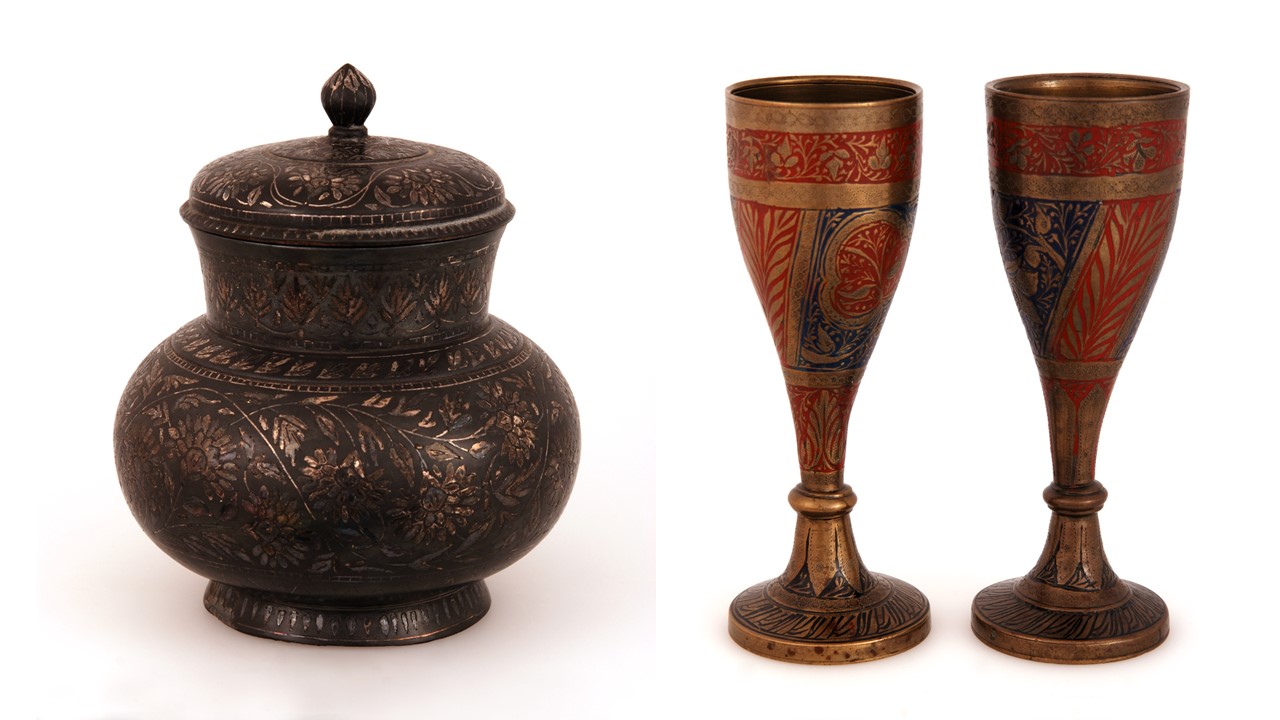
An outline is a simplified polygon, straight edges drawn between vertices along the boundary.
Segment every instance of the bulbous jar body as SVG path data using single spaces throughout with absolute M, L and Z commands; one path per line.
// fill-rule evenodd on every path
M 522 333 L 487 312 L 494 257 L 509 212 L 478 234 L 354 247 L 225 236 L 218 220 L 191 214 L 184 208 L 200 251 L 208 312 L 175 332 L 147 356 L 125 388 L 114 427 L 120 485 L 136 519 L 155 543 L 184 566 L 212 580 L 204 604 L 224 622 L 250 634 L 308 643 L 370 645 L 422 642 L 457 632 L 478 620 L 490 605 L 483 579 L 523 556 L 549 531 L 565 507 L 579 460 L 578 412 L 566 381 L 549 357 Z M 261 171 L 274 193 L 293 172 L 302 184 L 316 178 L 285 166 Z M 221 192 L 213 164 L 193 184 L 193 204 L 203 191 Z M 267 204 L 259 190 L 244 184 L 229 194 L 246 193 L 251 207 Z M 366 161 L 368 185 L 393 173 Z M 418 144 L 415 151 L 428 156 L 443 149 Z M 261 157 L 277 164 L 278 148 Z M 251 232 L 275 232 L 263 222 Z
M 318 615 L 326 604 L 386 606 L 472 583 L 453 599 L 476 610 L 488 603 L 474 583 L 517 560 L 545 535 L 561 513 L 572 485 L 579 454 L 578 416 L 569 386 L 549 357 L 519 331 L 486 313 L 488 281 L 500 231 L 479 238 L 407 247 L 352 251 L 248 244 L 198 232 L 210 312 L 169 337 L 144 360 L 124 391 L 116 423 L 115 442 L 121 483 L 132 512 L 153 541 L 179 562 L 216 583 L 206 602 L 223 615 L 240 613 L 233 600 L 257 600 L 263 613 L 274 595 L 280 608 L 314 605 Z M 381 616 L 372 638 L 383 634 Z

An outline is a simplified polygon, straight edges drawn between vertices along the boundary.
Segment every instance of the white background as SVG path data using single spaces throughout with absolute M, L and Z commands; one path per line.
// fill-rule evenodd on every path
M 1275 667 L 1273 512 L 1277 502 L 1275 334 L 1275 56 L 1267 20 L 1226 1 L 1191 16 L 1170 3 L 1100 3 L 805 3 L 343 3 L 54 4 L 8 11 L 3 26 L 4 238 L 4 525 L 7 717 L 84 718 L 646 717 L 691 711 L 712 716 L 970 717 L 1266 716 Z M 458 147 L 496 168 L 518 210 L 500 252 L 490 308 L 544 346 L 572 381 L 583 417 L 584 455 L 574 496 L 558 528 L 531 555 L 490 580 L 494 608 L 476 627 L 449 639 L 410 648 L 336 650 L 262 641 L 227 630 L 200 607 L 203 581 L 164 556 L 135 526 L 116 484 L 109 437 L 116 400 L 134 366 L 161 338 L 204 310 L 196 252 L 177 210 L 201 165 L 242 147 L 325 132 L 319 86 L 343 62 L 354 62 L 378 87 L 371 132 Z M 796 478 L 792 431 L 777 361 L 734 239 L 724 168 L 723 86 L 744 78 L 803 73 L 862 74 L 906 78 L 926 88 L 924 176 L 912 250 L 892 311 L 853 409 L 847 477 L 860 497 L 853 524 L 867 565 L 915 583 L 932 601 L 934 634 L 910 653 L 866 665 L 794 667 L 740 651 L 725 634 L 726 608 L 736 592 L 782 571 L 794 522 L 784 497 Z M 1173 248 L 1107 414 L 1097 469 L 1112 494 L 1102 518 L 1109 555 L 1119 574 L 1160 592 L 1172 610 L 1172 636 L 1157 652 L 1119 664 L 1075 668 L 1018 661 L 985 648 L 968 630 L 969 601 L 982 586 L 1030 570 L 1047 528 L 1048 445 L 1038 380 L 995 245 L 987 188 L 982 84 L 999 76 L 1056 71 L 1122 72 L 1172 77 L 1193 86 L 1185 178 Z

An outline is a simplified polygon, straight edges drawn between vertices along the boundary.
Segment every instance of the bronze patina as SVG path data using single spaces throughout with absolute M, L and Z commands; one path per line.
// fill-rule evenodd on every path
M 375 91 L 365 76 L 348 64 L 325 83 L 321 99 L 333 125 L 328 135 L 251 148 L 216 160 L 197 174 L 182 213 L 196 239 L 204 274 L 207 312 L 161 343 L 142 363 L 123 393 L 114 431 L 120 483 L 134 515 L 152 540 L 184 566 L 210 579 L 204 605 L 221 621 L 248 634 L 311 644 L 382 645 L 424 642 L 458 632 L 482 618 L 490 603 L 483 579 L 523 556 L 550 531 L 568 499 L 579 457 L 579 425 L 572 393 L 551 359 L 525 336 L 488 312 L 490 281 L 499 240 L 514 212 L 496 172 L 470 155 L 434 145 L 369 135 L 363 123 L 374 105 Z
M 1009 281 L 1035 357 L 1048 410 L 1054 480 L 1043 493 L 1053 513 L 1047 542 L 1038 563 L 1026 576 L 992 585 L 977 594 L 972 607 L 972 629 L 982 641 L 1002 652 L 1029 659 L 1061 663 L 1095 663 L 1125 659 L 1157 647 L 1169 633 L 1168 610 L 1159 596 L 1142 586 L 1116 577 L 1104 553 L 1097 514 L 1108 496 L 1093 468 L 1101 423 L 1116 378 L 1152 292 L 1171 237 L 1181 181 L 1189 89 L 1185 84 L 1163 79 L 1120 75 L 1078 74 L 1016 77 L 993 81 L 986 88 L 992 196 L 997 233 Z
M 728 628 L 733 639 L 749 651 L 779 660 L 818 664 L 850 663 L 883 657 L 907 650 L 922 641 L 930 630 L 929 603 L 921 592 L 901 580 L 869 571 L 856 550 L 849 514 L 857 498 L 844 480 L 846 432 L 852 404 L 902 271 L 912 230 L 920 168 L 922 91 L 912 83 L 877 78 L 818 76 L 752 80 L 727 88 L 728 157 L 733 213 L 741 249 L 779 354 L 795 427 L 801 481 L 788 498 L 798 517 L 791 558 L 781 576 L 747 589 L 731 603 Z

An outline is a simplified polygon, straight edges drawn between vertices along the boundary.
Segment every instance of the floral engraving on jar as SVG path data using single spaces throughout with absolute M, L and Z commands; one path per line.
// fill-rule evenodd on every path
M 354 522 L 375 512 L 388 489 L 378 482 L 384 471 L 381 467 L 368 469 L 355 452 L 349 452 L 341 462 L 337 462 L 337 450 L 321 448 L 304 459 L 305 466 L 300 471 L 311 481 L 302 488 L 315 511 L 331 520 L 345 522 Z
M 378 214 L 391 210 L 429 210 L 451 206 L 458 202 L 479 203 L 503 198 L 503 186 L 495 171 L 475 158 L 449 148 L 391 138 L 368 137 L 354 143 L 340 143 L 321 137 L 246 149 L 215 160 L 198 172 L 191 186 L 191 198 L 209 203 L 265 212 L 294 209 L 342 210 L 346 214 Z M 404 161 L 420 158 L 417 165 L 404 166 Z
M 459 182 L 455 175 L 433 168 L 406 168 L 388 173 L 383 177 L 379 187 L 374 187 L 374 194 L 380 203 L 388 207 L 430 206 L 447 204 L 461 197 L 469 197 L 474 194 L 472 188 Z
M 468 520 L 474 515 L 477 501 L 474 473 L 469 473 L 464 465 L 447 465 L 443 471 L 438 465 L 423 471 L 421 481 L 416 491 L 397 499 L 397 507 L 389 513 L 407 539 L 419 543 L 443 541 L 467 529 Z
M 263 486 L 257 493 L 247 494 L 242 504 L 247 516 L 243 529 L 249 540 L 245 545 L 256 563 L 271 568 L 285 568 L 298 565 L 305 557 L 310 545 L 296 499 L 283 496 Z M 244 560 L 244 553 L 237 551 L 236 555 Z
M 422 571 L 457 572 L 457 568 L 490 562 L 491 546 L 518 548 L 535 543 L 554 523 L 570 489 L 579 454 L 576 413 L 571 412 L 572 398 L 558 371 L 537 348 L 513 369 L 468 381 L 439 380 L 453 389 L 443 391 L 410 383 L 375 390 L 353 385 L 338 391 L 281 387 L 278 378 L 261 387 L 247 379 L 196 376 L 170 358 L 182 332 L 148 356 L 128 386 L 117 419 L 116 448 L 125 494 L 136 517 L 161 545 L 220 566 L 335 577 L 391 577 Z
M 188 372 L 205 377 L 251 384 L 261 388 L 282 389 L 306 388 L 312 390 L 330 392 L 344 382 L 358 380 L 374 388 L 426 387 L 423 380 L 426 373 L 438 373 L 437 377 L 447 378 L 457 374 L 490 374 L 523 364 L 534 351 L 527 340 L 507 324 L 490 316 L 490 325 L 476 336 L 449 347 L 409 353 L 368 356 L 358 359 L 317 354 L 285 353 L 231 341 L 211 331 L 203 320 L 194 321 L 179 329 L 162 349 L 169 361 Z
M 492 274 L 496 245 L 491 243 L 454 256 L 446 266 L 402 264 L 360 268 L 358 274 L 345 266 L 265 260 L 222 253 L 202 247 L 202 266 L 206 281 L 206 299 L 210 318 L 225 334 L 252 342 L 324 349 L 383 348 L 401 344 L 419 344 L 458 337 L 476 329 L 477 323 L 487 315 L 488 279 Z

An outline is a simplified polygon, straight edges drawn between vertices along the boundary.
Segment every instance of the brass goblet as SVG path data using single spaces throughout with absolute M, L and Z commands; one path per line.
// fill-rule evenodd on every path
M 930 629 L 928 600 L 912 585 L 866 569 L 854 543 L 849 514 L 857 498 L 843 479 L 847 425 L 854 397 L 888 309 L 906 257 L 919 190 L 922 89 L 908 82 L 866 77 L 813 76 L 764 79 L 739 83 L 727 88 L 728 160 L 733 210 L 740 246 L 778 351 L 791 404 L 802 478 L 788 498 L 798 517 L 791 559 L 781 576 L 745 590 L 732 602 L 728 630 L 735 641 L 754 653 L 786 661 L 828 664 L 870 660 L 904 651 L 923 641 Z
M 1097 515 L 1108 494 L 1093 474 L 1100 427 L 1115 379 L 1142 317 L 1170 241 L 1180 188 L 1189 88 L 1180 82 L 1135 76 L 1083 74 L 1025 76 L 992 81 L 986 88 L 994 217 L 1006 271 L 1039 368 L 1049 417 L 1054 479 L 1043 495 L 1053 512 L 1047 543 L 1034 569 L 1024 577 L 991 585 L 975 596 L 971 627 L 981 640 L 999 651 L 1029 659 L 1061 663 L 1096 663 L 1129 658 L 1160 645 L 1168 633 L 1168 610 L 1158 594 L 1117 577 L 1104 554 Z

